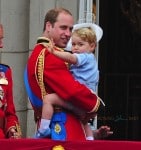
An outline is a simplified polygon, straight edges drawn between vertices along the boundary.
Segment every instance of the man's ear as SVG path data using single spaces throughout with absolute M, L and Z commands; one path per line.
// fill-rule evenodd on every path
M 46 30 L 49 31 L 50 31 L 50 30 L 52 26 L 52 25 L 49 21 L 47 22 L 46 23 Z

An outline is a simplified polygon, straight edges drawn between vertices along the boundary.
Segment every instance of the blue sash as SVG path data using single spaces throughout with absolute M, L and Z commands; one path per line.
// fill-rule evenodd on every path
M 26 66 L 24 73 L 24 81 L 27 93 L 30 101 L 34 108 L 35 107 L 42 107 L 42 100 L 35 95 L 31 89 L 28 81 L 27 68 Z
M 57 112 L 56 114 L 55 112 L 52 118 L 51 125 L 51 138 L 55 140 L 66 140 L 66 131 L 65 127 L 66 117 L 66 113 L 62 112 Z
M 66 114 L 62 112 L 56 112 L 58 113 L 54 113 L 54 115 L 53 115 L 50 127 L 51 127 L 51 139 L 56 140 L 66 140 L 66 130 L 64 125 L 66 121 Z M 43 103 L 41 99 L 36 96 L 31 89 L 31 88 L 28 81 L 27 67 L 26 66 L 24 73 L 24 81 L 26 90 L 30 101 L 33 107 L 33 109 L 37 107 L 37 108 L 42 107 Z

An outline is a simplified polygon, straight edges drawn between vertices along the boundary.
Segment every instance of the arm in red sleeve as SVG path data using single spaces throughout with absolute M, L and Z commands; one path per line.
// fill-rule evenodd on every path
M 5 112 L 6 124 L 6 132 L 7 132 L 12 128 L 14 128 L 18 131 L 16 132 L 20 132 L 20 127 L 19 124 L 15 109 L 14 103 L 13 100 L 13 86 L 12 75 L 10 67 L 6 72 L 6 77 L 8 81 L 8 85 L 6 91 L 6 96 L 7 104 Z M 20 134 L 22 133 L 18 133 Z

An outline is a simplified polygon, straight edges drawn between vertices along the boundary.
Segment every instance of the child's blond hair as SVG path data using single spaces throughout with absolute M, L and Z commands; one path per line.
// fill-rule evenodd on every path
M 72 35 L 76 35 L 82 39 L 83 40 L 89 43 L 89 44 L 94 43 L 96 43 L 97 40 L 96 35 L 93 29 L 90 28 L 92 27 L 84 27 L 77 29 L 73 31 Z

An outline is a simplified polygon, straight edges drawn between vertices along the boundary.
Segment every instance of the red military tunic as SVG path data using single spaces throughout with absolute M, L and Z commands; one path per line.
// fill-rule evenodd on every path
M 95 111 L 97 110 L 99 106 L 99 102 L 98 98 L 95 94 L 91 93 L 91 91 L 77 81 L 76 82 L 68 69 L 66 63 L 52 54 L 50 54 L 47 50 L 48 39 L 44 38 L 40 38 L 38 41 L 40 44 L 37 44 L 34 49 L 28 61 L 27 66 L 27 70 L 28 80 L 32 90 L 36 96 L 42 99 L 42 96 L 46 93 L 44 92 L 51 93 L 56 93 L 65 100 L 70 102 L 78 107 L 82 108 L 88 112 Z M 78 120 L 71 114 L 67 113 L 67 120 L 65 125 L 67 134 L 67 140 L 84 140 L 85 138 L 85 134 L 82 126 L 79 120 Z M 56 48 L 56 50 L 61 50 L 58 48 Z M 39 82 L 42 80 L 43 84 Z M 42 62 L 40 62 L 40 59 L 42 59 Z M 38 72 L 43 72 L 41 76 L 41 73 Z M 44 87 L 45 89 L 47 91 L 44 91 Z M 41 43 L 40 42 L 41 39 Z
M 19 130 L 19 125 L 17 115 L 16 117 L 15 107 L 13 101 L 13 85 L 11 70 L 9 66 L 2 64 L 0 64 L 0 138 L 6 138 L 8 132 L 11 127 L 15 127 L 16 130 L 17 126 Z

